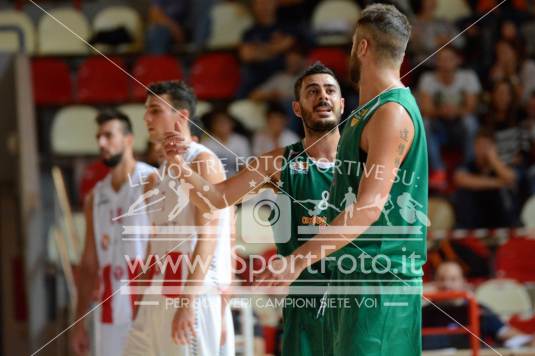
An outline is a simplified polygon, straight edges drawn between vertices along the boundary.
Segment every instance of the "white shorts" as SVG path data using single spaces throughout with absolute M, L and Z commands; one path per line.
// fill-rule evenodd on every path
M 167 298 L 161 295 L 153 295 L 145 294 L 142 301 L 152 305 L 144 304 L 140 305 L 137 316 L 129 333 L 123 355 L 128 356 L 158 356 L 162 355 L 187 356 L 199 355 L 204 356 L 218 355 L 221 351 L 220 339 L 221 335 L 221 295 L 197 296 L 194 308 L 195 318 L 195 336 L 189 345 L 176 345 L 171 338 L 171 327 L 176 308 L 171 302 L 172 298 Z M 231 341 L 227 337 L 227 341 L 234 345 L 233 336 Z M 225 355 L 232 355 L 226 352 Z
M 95 356 L 122 355 L 126 343 L 127 337 L 131 327 L 131 323 L 119 325 L 109 324 L 105 324 L 98 321 L 94 323 L 95 327 L 94 344 Z
M 221 345 L 220 349 L 219 356 L 235 356 L 235 341 L 234 328 L 231 310 L 227 304 L 227 309 L 224 315 L 225 320 L 224 321 L 226 328 L 226 340 L 221 341 Z

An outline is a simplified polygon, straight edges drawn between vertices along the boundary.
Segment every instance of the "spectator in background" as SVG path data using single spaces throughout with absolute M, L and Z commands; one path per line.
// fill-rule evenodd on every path
M 509 80 L 514 86 L 516 95 L 524 101 L 526 101 L 533 90 L 535 90 L 535 61 L 528 58 L 521 60 L 523 50 L 519 47 L 521 42 L 515 42 L 500 40 L 495 47 L 495 61 L 490 71 L 490 79 L 494 82 L 505 79 Z
M 241 98 L 245 97 L 255 88 L 284 67 L 284 55 L 296 42 L 296 31 L 279 25 L 276 16 L 276 0 L 252 0 L 252 9 L 255 19 L 255 23 L 244 33 L 239 51 L 239 56 L 242 63 L 242 81 L 238 95 Z
M 255 133 L 253 140 L 253 155 L 258 156 L 266 152 L 268 152 L 274 149 L 287 146 L 298 141 L 299 137 L 292 131 L 287 128 L 288 124 L 288 118 L 285 110 L 280 105 L 270 104 L 266 114 L 266 126 L 262 131 Z
M 301 73 L 306 67 L 307 62 L 306 55 L 306 51 L 300 47 L 295 46 L 286 53 L 285 60 L 285 69 L 276 73 L 268 79 L 265 83 L 253 90 L 249 96 L 249 98 L 253 100 L 274 102 L 278 102 L 283 105 L 291 107 L 291 103 L 294 97 L 294 84 Z
M 529 143 L 530 147 L 528 155 L 526 164 L 527 168 L 528 192 L 527 196 L 535 194 L 535 91 L 533 91 L 529 97 L 525 109 L 525 113 L 523 122 L 523 126 L 529 138 Z
M 524 165 L 524 159 L 526 154 L 529 150 L 529 137 L 525 127 L 520 124 L 519 113 L 514 96 L 515 95 L 513 86 L 507 79 L 502 79 L 494 84 L 491 94 L 490 102 L 486 113 L 481 121 L 486 128 L 493 132 L 497 151 L 500 160 L 509 166 L 519 168 Z
M 234 175 L 239 170 L 241 160 L 246 160 L 250 155 L 250 145 L 247 139 L 243 136 L 234 131 L 237 125 L 237 121 L 227 112 L 223 110 L 214 110 L 202 116 L 201 120 L 203 124 L 210 136 L 204 135 L 201 139 L 201 143 L 213 151 L 222 162 L 224 166 L 227 177 Z
M 201 48 L 208 37 L 209 33 L 210 17 L 209 19 L 210 9 L 213 4 L 214 0 L 151 0 L 148 17 L 149 24 L 146 39 L 146 52 L 153 54 L 162 54 L 167 53 L 172 49 L 174 45 L 182 45 L 192 42 L 196 48 Z
M 412 61 L 418 64 L 424 60 L 435 51 L 459 33 L 454 24 L 445 20 L 436 18 L 434 14 L 437 7 L 437 0 L 412 0 L 412 6 L 416 15 L 412 20 L 412 37 L 409 43 L 409 50 L 413 57 Z M 462 47 L 463 42 L 462 37 L 453 42 L 453 45 L 458 48 Z M 429 64 L 433 63 L 431 58 Z
M 533 342 L 533 336 L 524 334 L 520 331 L 502 322 L 499 316 L 486 306 L 480 304 L 480 334 L 481 339 L 500 344 L 508 348 L 517 348 L 524 345 L 528 345 Z M 435 303 L 438 305 L 427 304 L 422 307 L 422 327 L 459 327 L 459 323 L 465 326 L 468 324 L 468 308 L 466 300 L 452 300 L 447 302 Z M 437 290 L 441 292 L 452 291 L 468 291 L 468 287 L 464 277 L 462 268 L 458 263 L 449 261 L 441 264 L 437 270 L 435 280 L 435 286 Z M 427 350 L 431 349 L 452 348 L 469 348 L 469 338 L 464 335 L 432 335 L 423 337 L 423 349 Z
M 277 17 L 282 25 L 287 26 L 292 26 L 299 25 L 303 30 L 308 30 L 313 11 L 320 1 L 321 0 L 277 0 Z
M 517 177 L 515 171 L 499 158 L 494 140 L 494 134 L 487 130 L 483 129 L 478 132 L 474 141 L 474 159 L 468 162 L 456 170 L 454 177 L 455 183 L 459 189 L 454 195 L 458 228 L 493 228 L 514 226 L 515 220 L 515 205 L 514 198 L 511 188 L 515 187 Z
M 444 146 L 452 148 L 459 148 L 464 159 L 471 156 L 470 142 L 478 127 L 477 120 L 474 115 L 478 102 L 478 96 L 481 90 L 480 83 L 474 71 L 469 69 L 460 69 L 461 59 L 455 48 L 449 46 L 441 50 L 437 55 L 436 70 L 431 72 L 424 73 L 419 82 L 418 91 L 420 107 L 428 129 L 428 146 L 430 162 L 430 187 L 441 188 L 445 185 L 446 178 L 445 167 L 441 155 L 441 151 Z
M 281 105 L 286 111 L 288 117 L 294 117 L 292 106 L 292 102 L 294 98 L 294 85 L 297 79 L 305 69 L 307 64 L 306 51 L 302 46 L 295 46 L 286 53 L 285 64 L 285 70 L 276 73 L 263 84 L 257 88 L 250 94 L 249 99 L 270 102 L 275 102 Z M 302 131 L 302 126 L 297 119 L 290 122 L 290 127 L 294 132 L 299 133 Z

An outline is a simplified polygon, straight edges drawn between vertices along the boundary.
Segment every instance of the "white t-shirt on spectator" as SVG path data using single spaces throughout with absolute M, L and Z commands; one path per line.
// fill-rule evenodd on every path
M 292 100 L 294 97 L 294 83 L 297 81 L 298 77 L 293 75 L 288 74 L 284 72 L 279 72 L 266 81 L 264 84 L 259 87 L 260 90 L 268 92 L 277 92 L 281 95 L 284 100 Z
M 444 103 L 454 104 L 455 106 L 462 105 L 465 94 L 473 94 L 478 95 L 481 91 L 481 84 L 475 72 L 469 69 L 460 69 L 454 74 L 454 79 L 450 85 L 447 85 L 438 80 L 436 72 L 428 72 L 423 74 L 419 83 L 418 90 L 431 96 L 437 104 Z
M 272 150 L 276 148 L 283 147 L 294 143 L 298 141 L 299 137 L 295 133 L 288 129 L 284 130 L 279 138 L 278 142 L 274 143 L 272 137 L 265 132 L 260 132 L 256 133 L 253 139 L 253 154 L 257 156 Z
M 531 60 L 527 60 L 523 63 L 520 75 L 520 79 L 524 90 L 523 95 L 523 101 L 528 100 L 531 94 L 535 89 L 535 61 Z
M 221 161 L 224 167 L 228 177 L 233 175 L 246 164 L 241 161 L 245 161 L 250 155 L 250 145 L 248 140 L 240 134 L 232 134 L 229 138 L 227 142 L 218 142 L 206 135 L 202 137 L 201 142 L 202 144 L 214 152 Z

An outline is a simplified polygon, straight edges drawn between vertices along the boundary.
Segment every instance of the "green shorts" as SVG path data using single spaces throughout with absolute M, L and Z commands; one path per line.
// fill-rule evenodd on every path
M 331 355 L 332 346 L 331 337 L 331 333 L 326 327 L 325 317 L 322 306 L 322 301 L 326 301 L 324 297 L 327 290 L 327 281 L 329 277 L 327 276 L 320 282 L 316 281 L 313 283 L 299 278 L 292 286 L 309 287 L 314 286 L 314 294 L 302 295 L 294 293 L 290 286 L 290 294 L 286 297 L 283 312 L 282 356 L 320 356 Z
M 396 280 L 375 282 L 385 278 L 385 275 L 373 274 L 364 275 L 358 272 L 347 275 L 334 271 L 327 303 L 325 321 L 326 329 L 331 330 L 332 342 L 332 353 L 336 355 L 399 356 L 417 356 L 421 354 L 421 280 L 417 279 L 409 282 L 410 288 Z

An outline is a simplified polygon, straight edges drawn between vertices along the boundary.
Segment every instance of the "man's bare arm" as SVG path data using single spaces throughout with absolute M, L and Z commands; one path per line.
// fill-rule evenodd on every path
M 387 103 L 377 110 L 372 119 L 365 128 L 361 137 L 362 147 L 368 154 L 366 164 L 368 168 L 381 169 L 383 173 L 378 180 L 375 174 L 365 175 L 361 178 L 356 202 L 353 205 L 354 216 L 346 221 L 351 226 L 368 227 L 378 220 L 389 195 L 398 170 L 411 146 L 414 136 L 414 126 L 408 114 L 398 103 Z M 293 256 L 311 256 L 310 260 L 299 259 L 301 268 L 305 268 L 309 265 L 344 247 L 360 235 L 345 236 L 342 234 L 333 234 L 329 235 L 322 235 L 321 239 L 313 238 L 296 250 Z M 345 226 L 344 219 L 344 213 L 340 213 L 329 226 Z
M 86 233 L 85 242 L 80 264 L 80 273 L 78 287 L 78 299 L 76 309 L 76 318 L 80 317 L 86 313 L 90 305 L 93 293 L 95 289 L 98 275 L 98 259 L 96 250 L 93 223 L 93 193 L 91 192 L 86 198 L 84 206 L 84 210 L 86 225 Z
M 271 181 L 277 180 L 280 176 L 278 170 L 283 163 L 281 158 L 284 152 L 284 148 L 280 148 L 262 155 L 249 166 L 245 167 L 232 177 L 217 183 L 208 180 L 209 172 L 207 177 L 203 177 L 196 172 L 194 166 L 207 166 L 212 156 L 210 153 L 204 153 L 200 154 L 197 160 L 199 163 L 192 163 L 192 165 L 188 165 L 176 159 L 176 156 L 167 154 L 168 161 L 170 166 L 179 165 L 181 169 L 175 169 L 172 175 L 180 179 L 184 179 L 194 186 L 190 194 L 191 201 L 202 211 L 209 211 L 209 208 L 202 198 L 198 196 L 197 192 L 201 193 L 215 208 L 219 209 L 239 203 L 247 193 L 253 192 L 266 185 L 263 178 L 272 176 Z

